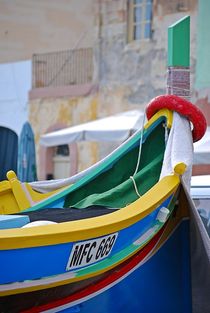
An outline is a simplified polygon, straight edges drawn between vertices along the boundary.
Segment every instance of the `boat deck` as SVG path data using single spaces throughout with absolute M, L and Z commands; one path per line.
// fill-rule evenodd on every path
M 27 215 L 29 218 L 31 223 L 32 222 L 42 220 L 46 220 L 58 223 L 70 221 L 78 220 L 95 217 L 103 215 L 112 213 L 119 209 L 106 208 L 108 207 L 93 205 L 95 206 L 88 207 L 83 209 L 71 208 L 48 208 L 36 211 L 29 212 L 25 213 L 20 213 L 19 211 L 18 215 Z

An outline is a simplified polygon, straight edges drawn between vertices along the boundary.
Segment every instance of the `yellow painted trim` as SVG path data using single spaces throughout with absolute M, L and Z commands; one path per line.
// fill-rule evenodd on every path
M 176 174 L 165 177 L 140 198 L 128 206 L 121 209 L 110 214 L 92 218 L 62 223 L 54 225 L 39 226 L 31 228 L 0 230 L 0 250 L 50 245 L 72 242 L 94 238 L 116 232 L 128 227 L 140 220 L 149 214 L 169 196 L 177 189 L 180 183 L 180 177 Z
M 186 170 L 187 166 L 185 163 L 179 162 L 181 163 L 177 163 L 174 168 L 174 172 L 178 175 L 183 175 Z
M 32 189 L 32 187 L 27 183 L 25 183 L 26 190 L 27 190 L 33 202 L 39 202 L 43 200 L 48 198 L 54 194 L 58 193 L 59 192 L 64 189 L 65 189 L 65 187 L 59 188 L 55 190 L 50 192 L 44 193 L 43 194 L 36 191 Z M 70 186 L 69 184 L 68 188 Z
M 110 266 L 95 272 L 78 277 L 74 277 L 64 280 L 39 286 L 34 286 L 17 289 L 4 291 L 0 291 L 0 296 L 5 296 L 14 294 L 18 294 L 27 292 L 32 291 L 42 290 L 46 288 L 50 288 L 59 286 L 87 279 L 101 274 L 112 269 L 125 261 L 130 258 L 135 254 L 139 252 L 145 245 L 144 243 L 144 245 L 134 252 L 130 254 L 122 260 L 117 262 L 114 264 Z M 166 241 L 177 226 L 186 214 L 183 214 L 180 209 L 178 213 L 175 217 L 171 217 L 167 226 L 150 256 L 153 256 L 161 247 Z
M 117 262 L 105 268 L 83 276 L 73 277 L 52 283 L 45 284 L 40 286 L 34 286 L 17 289 L 4 291 L 0 291 L 0 297 L 14 294 L 18 294 L 28 292 L 46 289 L 46 288 L 50 288 L 64 285 L 70 283 L 72 283 L 87 279 L 104 273 L 112 269 L 125 261 L 130 258 L 144 247 L 145 246 L 141 246 L 139 249 L 132 253 L 128 256 Z
M 8 171 L 10 172 L 7 172 L 7 177 L 12 189 L 13 193 L 17 195 L 16 199 L 19 209 L 18 211 L 27 209 L 29 206 L 30 208 L 30 202 L 25 194 L 25 193 L 21 185 L 21 183 L 17 178 L 16 174 L 12 171 Z M 13 213 L 17 212 L 17 211 L 13 212 Z
M 28 287 L 11 290 L 4 291 L 0 291 L 0 297 L 14 294 L 18 294 L 28 292 L 46 289 L 46 288 L 50 288 L 59 286 L 80 281 L 83 280 L 102 274 L 116 267 L 130 258 L 141 250 L 143 249 L 146 244 L 146 243 L 130 254 L 121 260 L 103 269 L 81 276 L 77 276 L 66 279 L 52 283 L 45 284 L 41 285 Z
M 5 180 L 0 182 L 0 200 L 1 198 L 0 205 L 0 214 L 9 214 L 13 213 L 18 212 L 20 211 L 19 207 L 15 198 L 13 195 L 13 192 L 9 181 L 8 181 Z
M 0 182 L 0 200 L 1 198 L 0 207 L 0 214 L 10 214 L 17 213 L 23 210 L 25 210 L 32 206 L 36 203 L 42 201 L 65 188 L 59 188 L 54 191 L 43 194 L 33 190 L 31 186 L 27 183 L 23 183 L 19 181 L 14 171 L 7 171 L 8 182 L 7 180 Z
M 157 245 L 155 251 L 154 249 L 154 253 L 161 248 L 161 247 L 164 243 L 169 237 L 172 233 L 177 227 L 180 223 L 182 221 L 190 217 L 189 207 L 189 203 L 188 203 L 184 192 L 180 190 L 179 189 L 178 206 L 177 210 L 174 210 L 174 212 L 167 225 L 165 230 L 160 239 L 160 240 Z M 180 164 L 182 163 L 177 163 Z
M 1 200 L 0 207 L 0 214 L 9 214 L 16 213 L 29 208 L 33 206 L 34 204 L 44 200 L 66 188 L 67 187 L 57 189 L 57 190 L 43 194 L 33 190 L 31 186 L 27 183 L 23 183 L 19 181 L 16 175 L 13 171 L 9 171 L 7 174 L 8 181 L 4 181 L 0 182 L 0 196 Z M 168 128 L 170 128 L 172 124 L 173 117 L 172 112 L 166 109 L 162 109 L 153 116 L 144 127 L 146 129 L 150 127 L 153 123 L 162 116 L 166 116 L 167 124 Z
M 11 188 L 10 183 L 6 180 L 4 180 L 0 182 L 0 191 L 2 194 L 6 193 L 11 190 Z
M 169 129 L 172 127 L 173 119 L 173 112 L 167 109 L 163 109 L 159 110 L 145 125 L 144 128 L 147 129 L 157 120 L 161 117 L 164 116 L 166 117 L 166 124 Z

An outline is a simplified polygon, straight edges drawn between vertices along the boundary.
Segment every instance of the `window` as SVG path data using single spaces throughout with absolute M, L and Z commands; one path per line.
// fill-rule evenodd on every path
M 151 36 L 151 29 L 152 7 L 152 0 L 129 0 L 128 5 L 128 42 L 135 40 L 149 39 Z
M 69 156 L 69 146 L 67 145 L 60 145 L 56 147 L 55 150 L 55 155 Z
M 54 179 L 57 179 L 66 178 L 70 176 L 71 168 L 71 164 L 69 146 L 67 145 L 60 145 L 55 148 L 55 154 L 53 158 L 54 167 L 53 170 L 53 175 Z

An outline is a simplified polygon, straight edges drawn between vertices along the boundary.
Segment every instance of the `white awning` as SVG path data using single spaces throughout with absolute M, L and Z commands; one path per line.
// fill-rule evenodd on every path
M 131 111 L 124 112 L 112 116 L 100 119 L 86 123 L 52 132 L 41 136 L 40 144 L 48 147 L 52 146 L 56 146 L 60 145 L 67 144 L 78 141 L 105 141 L 109 142 L 113 141 L 117 141 L 121 142 L 127 139 L 131 134 L 137 130 L 142 128 L 144 119 L 144 112 L 136 110 Z
M 203 138 L 199 141 L 195 143 L 194 144 L 194 164 L 210 164 L 210 127 L 207 127 L 207 130 Z

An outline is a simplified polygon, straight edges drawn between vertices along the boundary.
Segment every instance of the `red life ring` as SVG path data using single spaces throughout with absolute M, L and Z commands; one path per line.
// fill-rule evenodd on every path
M 205 118 L 201 110 L 190 102 L 183 98 L 179 97 L 175 95 L 163 95 L 156 97 L 150 101 L 152 102 L 150 102 L 147 106 L 146 111 L 147 118 L 150 119 L 155 113 L 161 109 L 165 108 L 170 110 L 175 111 L 189 119 L 193 126 L 192 134 L 193 138 L 194 143 L 195 142 L 201 139 L 205 133 L 207 127 L 207 123 Z

